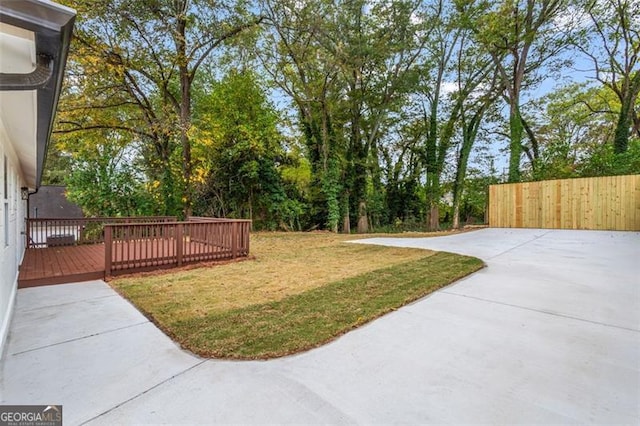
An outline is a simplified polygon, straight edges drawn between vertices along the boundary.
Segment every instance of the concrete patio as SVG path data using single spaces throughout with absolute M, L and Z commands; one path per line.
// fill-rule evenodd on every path
M 203 423 L 472 423 L 506 424 L 559 423 L 563 424 L 640 423 L 640 233 L 629 232 L 487 229 L 445 237 L 414 239 L 377 238 L 358 242 L 449 250 L 482 258 L 489 266 L 470 277 L 354 331 L 325 346 L 299 355 L 270 361 L 238 362 L 202 359 L 184 351 L 102 281 L 23 289 L 19 291 L 8 343 L 0 367 L 0 404 L 63 404 L 64 424 Z

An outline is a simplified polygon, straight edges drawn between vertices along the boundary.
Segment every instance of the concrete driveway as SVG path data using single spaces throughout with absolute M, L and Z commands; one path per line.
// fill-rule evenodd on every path
M 354 331 L 325 346 L 297 356 L 262 362 L 235 362 L 201 359 L 179 349 L 175 344 L 101 281 L 20 290 L 7 349 L 1 365 L 0 403 L 63 404 L 65 424 L 198 423 L 487 423 L 491 424 L 536 423 L 586 424 L 607 423 L 640 424 L 640 233 L 487 229 L 453 236 L 424 239 L 373 239 L 357 242 L 428 248 L 474 255 L 484 259 L 488 267 L 470 277 Z

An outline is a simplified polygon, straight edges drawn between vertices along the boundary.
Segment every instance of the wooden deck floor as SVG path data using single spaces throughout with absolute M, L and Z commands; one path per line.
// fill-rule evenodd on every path
M 85 281 L 105 278 L 105 244 L 87 244 L 85 245 L 27 249 L 19 272 L 18 287 L 20 288 Z M 175 267 L 177 265 L 175 244 L 169 244 L 164 241 L 151 241 L 143 240 L 119 244 L 114 248 L 111 275 Z M 190 264 L 208 261 L 229 259 L 233 257 L 230 249 L 222 247 L 217 247 L 212 251 L 212 246 L 191 240 L 184 248 L 182 264 Z M 239 255 L 246 256 L 247 252 Z
M 98 279 L 103 279 L 105 275 L 104 244 L 95 244 L 93 245 L 68 246 L 32 249 L 27 249 L 19 272 L 18 287 L 23 288 L 45 285 L 66 283 Z

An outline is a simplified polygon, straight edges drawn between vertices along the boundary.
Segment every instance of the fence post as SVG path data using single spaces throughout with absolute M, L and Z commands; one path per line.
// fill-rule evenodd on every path
M 491 207 L 490 199 L 491 195 L 491 185 L 488 185 L 486 190 L 485 209 L 484 225 L 492 226 L 491 225 L 490 223 L 491 213 L 490 209 Z
M 112 266 L 112 241 L 113 243 L 112 234 L 112 229 L 110 225 L 105 225 L 104 230 L 105 238 L 104 236 L 105 252 L 105 277 L 111 276 Z
M 237 256 L 238 246 L 238 222 L 234 221 L 231 223 L 231 227 L 232 249 L 232 257 L 234 260 Z
M 177 265 L 178 267 L 182 266 L 183 260 L 183 248 L 184 244 L 183 231 L 183 223 L 178 223 L 176 226 L 176 247 Z

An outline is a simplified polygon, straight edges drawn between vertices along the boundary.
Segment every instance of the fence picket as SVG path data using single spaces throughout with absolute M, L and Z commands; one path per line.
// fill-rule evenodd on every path
M 566 179 L 511 184 L 491 185 L 489 191 L 489 227 L 515 227 L 577 229 L 640 231 L 640 175 Z M 529 195 L 523 197 L 523 192 Z

